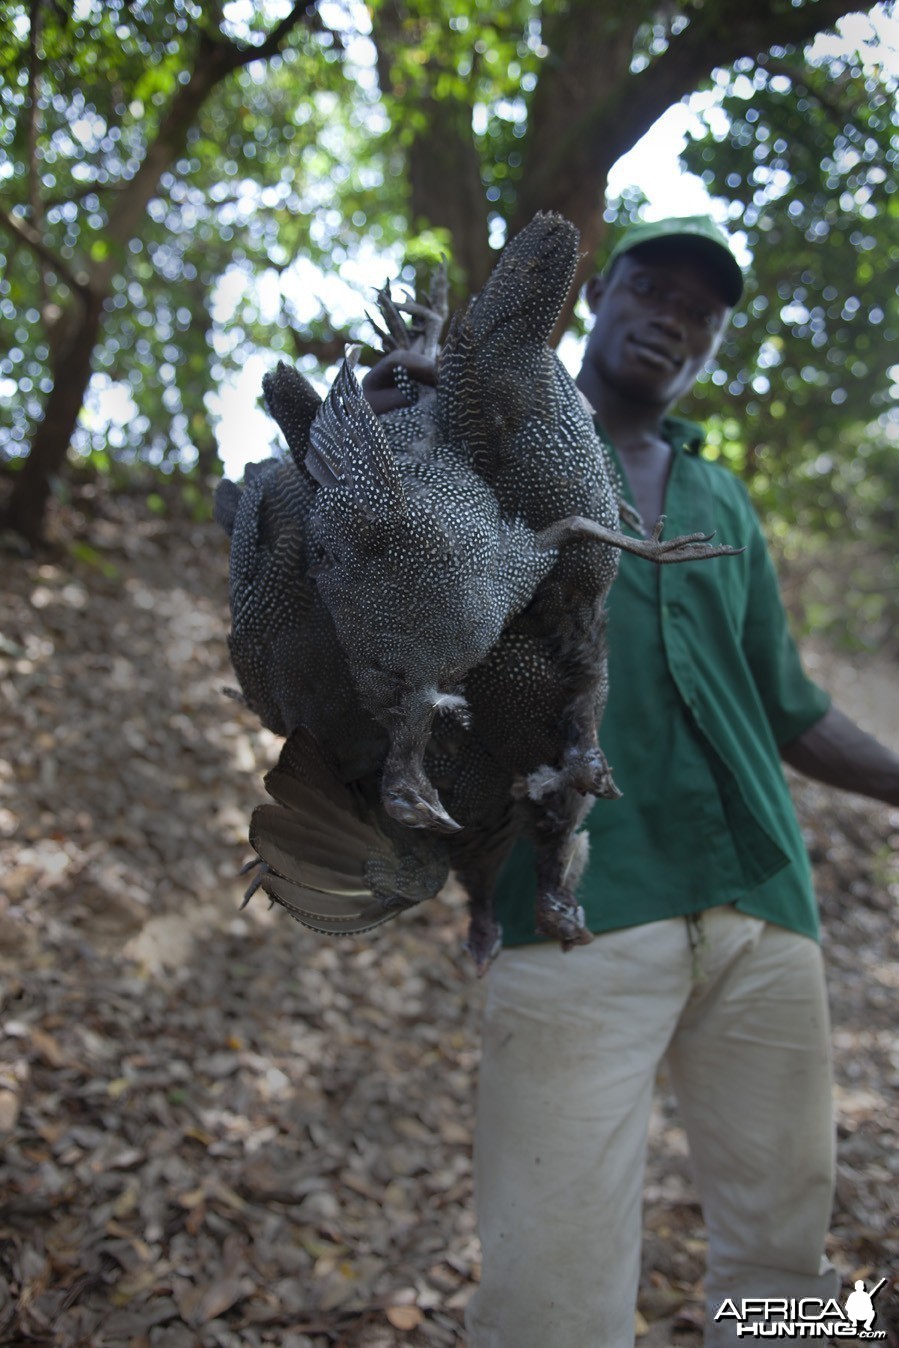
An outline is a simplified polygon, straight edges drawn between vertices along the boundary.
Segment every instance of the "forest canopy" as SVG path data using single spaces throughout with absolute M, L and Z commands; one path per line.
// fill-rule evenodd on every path
M 765 0 L 735 15 L 726 0 L 662 4 L 615 0 L 450 0 L 189 3 L 184 0 L 76 0 L 72 5 L 0 2 L 0 458 L 6 483 L 5 524 L 34 543 L 42 534 L 49 499 L 68 472 L 89 468 L 113 490 L 139 473 L 167 473 L 201 481 L 219 470 L 212 397 L 256 351 L 322 372 L 338 358 L 347 339 L 372 336 L 333 299 L 337 279 L 367 298 L 387 274 L 408 279 L 446 253 L 456 303 L 481 284 L 505 238 L 540 209 L 559 209 L 579 226 L 584 252 L 581 279 L 602 262 L 611 230 L 646 207 L 638 197 L 606 200 L 608 172 L 669 107 L 701 91 L 708 96 L 682 160 L 705 183 L 716 213 L 751 260 L 745 299 L 717 361 L 688 409 L 711 425 L 710 450 L 745 475 L 775 534 L 860 536 L 885 561 L 896 531 L 897 439 L 897 21 L 889 4 L 862 15 L 844 0 Z M 889 610 L 888 583 L 868 587 L 875 630 Z

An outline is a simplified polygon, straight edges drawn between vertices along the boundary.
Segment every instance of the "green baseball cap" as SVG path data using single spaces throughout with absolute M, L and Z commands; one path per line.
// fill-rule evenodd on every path
M 735 305 L 741 298 L 744 281 L 742 270 L 732 252 L 728 238 L 711 217 L 704 215 L 671 217 L 656 221 L 640 221 L 625 230 L 610 253 L 605 270 L 609 270 L 616 259 L 634 249 L 669 241 L 677 243 L 678 250 L 694 254 L 701 261 L 712 268 L 720 282 L 723 296 L 729 306 Z

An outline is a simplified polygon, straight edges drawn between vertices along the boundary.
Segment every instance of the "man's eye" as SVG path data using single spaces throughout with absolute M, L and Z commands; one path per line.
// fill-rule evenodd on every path
M 632 283 L 634 291 L 640 296 L 658 298 L 660 294 L 659 288 L 654 283 L 650 277 L 643 275 L 634 276 Z

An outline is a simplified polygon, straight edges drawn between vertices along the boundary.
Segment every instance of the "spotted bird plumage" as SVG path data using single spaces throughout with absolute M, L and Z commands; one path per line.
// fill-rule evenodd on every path
M 283 364 L 263 381 L 266 400 L 287 441 L 290 457 L 247 469 L 243 488 L 224 482 L 217 491 L 216 514 L 231 535 L 231 657 L 247 704 L 287 743 L 266 785 L 276 803 L 255 810 L 249 836 L 260 863 L 254 882 L 308 926 L 327 932 L 364 931 L 438 891 L 452 866 L 469 893 L 471 913 L 468 948 L 482 973 L 502 941 L 490 902 L 497 873 L 516 838 L 527 833 L 535 843 L 538 886 L 536 928 L 567 948 L 590 940 L 575 891 L 587 852 L 581 822 L 596 797 L 618 795 L 597 740 L 606 694 L 604 603 L 623 547 L 661 564 L 724 554 L 703 536 L 634 538 L 619 529 L 618 495 L 606 453 L 570 377 L 547 342 L 573 278 L 578 242 L 575 228 L 558 215 L 541 214 L 507 246 L 482 292 L 454 319 L 439 359 L 436 389 L 410 395 L 410 405 L 379 420 L 364 400 L 349 355 L 323 404 L 305 379 Z M 389 346 L 435 339 L 440 320 L 426 304 L 394 305 L 385 289 L 378 294 Z

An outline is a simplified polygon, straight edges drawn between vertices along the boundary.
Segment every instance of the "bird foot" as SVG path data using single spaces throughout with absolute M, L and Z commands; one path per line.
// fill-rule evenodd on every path
M 641 555 L 660 564 L 676 563 L 684 561 L 704 559 L 718 556 L 737 555 L 746 549 L 736 549 L 726 545 L 710 545 L 715 532 L 706 534 L 699 532 L 663 540 L 661 536 L 665 525 L 665 515 L 659 518 L 654 526 L 649 540 L 642 540 L 644 547 L 639 550 Z
M 516 778 L 512 786 L 512 798 L 539 801 L 549 795 L 572 789 L 583 795 L 590 795 L 607 799 L 618 799 L 622 794 L 613 781 L 610 768 L 598 747 L 585 750 L 577 749 L 568 751 L 561 767 L 555 770 L 545 764 L 526 776 Z
M 537 913 L 535 928 L 538 934 L 558 939 L 562 948 L 566 952 L 577 945 L 585 945 L 591 943 L 592 937 L 585 924 L 585 915 L 582 907 L 560 897 L 545 895 L 538 898 Z
M 431 292 L 424 303 L 408 292 L 405 301 L 394 301 L 391 296 L 389 280 L 376 294 L 377 306 L 386 328 L 386 332 L 369 316 L 370 320 L 381 338 L 385 351 L 399 349 L 416 351 L 435 361 L 439 350 L 439 338 L 448 315 L 448 290 L 447 269 L 445 259 L 435 274 Z M 413 321 L 408 325 L 403 318 L 404 313 Z
M 477 977 L 482 978 L 499 953 L 502 945 L 502 929 L 495 919 L 471 916 L 467 938 L 462 947 L 470 955 L 474 963 Z
M 583 795 L 589 795 L 609 799 L 618 799 L 622 794 L 614 783 L 609 766 L 598 747 L 591 747 L 586 749 L 574 749 L 566 753 L 562 771 L 563 783 Z
M 452 834 L 460 831 L 461 827 L 445 810 L 434 792 L 418 790 L 409 784 L 399 783 L 386 784 L 382 784 L 382 801 L 385 811 L 391 818 L 405 827 L 427 829 L 446 834 Z
M 664 524 L 664 516 L 658 520 L 649 538 L 634 538 L 615 529 L 608 528 L 581 516 L 569 516 L 547 527 L 536 536 L 538 546 L 543 549 L 558 547 L 578 538 L 593 538 L 598 541 L 642 557 L 658 564 L 675 563 L 741 554 L 746 548 L 734 548 L 727 545 L 711 545 L 710 540 L 715 534 L 694 533 L 662 541 L 661 535 Z

